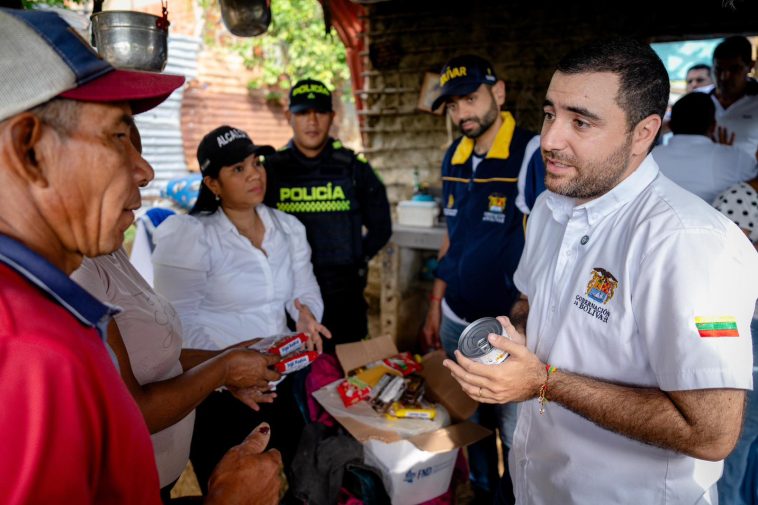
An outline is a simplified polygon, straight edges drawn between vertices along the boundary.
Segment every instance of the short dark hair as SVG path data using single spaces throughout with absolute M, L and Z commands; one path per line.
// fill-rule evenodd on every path
M 668 74 L 663 63 L 651 47 L 632 39 L 615 38 L 608 40 L 596 41 L 571 52 L 558 63 L 557 70 L 562 73 L 569 74 L 608 72 L 620 75 L 620 83 L 616 102 L 625 113 L 628 127 L 630 131 L 642 120 L 654 113 L 663 119 L 668 103 L 670 87 Z
M 712 69 L 710 65 L 709 65 L 701 63 L 693 65 L 692 66 L 688 68 L 685 74 L 685 75 L 692 71 L 697 70 L 707 70 L 710 74 Z
M 691 92 L 678 100 L 672 107 L 670 123 L 670 128 L 674 134 L 708 135 L 709 130 L 715 121 L 715 106 L 709 94 L 698 92 Z
M 713 53 L 713 59 L 724 59 L 738 57 L 747 65 L 752 64 L 752 46 L 749 40 L 743 36 L 730 36 L 716 46 Z

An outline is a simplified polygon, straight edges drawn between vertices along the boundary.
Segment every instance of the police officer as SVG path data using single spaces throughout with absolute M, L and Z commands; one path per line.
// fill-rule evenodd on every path
M 289 110 L 285 113 L 294 135 L 286 146 L 276 153 L 265 158 L 268 180 L 265 204 L 294 215 L 305 225 L 307 238 L 312 250 L 312 263 L 324 299 L 325 309 L 322 323 L 331 330 L 333 337 L 325 348 L 332 351 L 335 344 L 360 340 L 367 335 L 367 305 L 363 295 L 366 284 L 367 263 L 389 240 L 391 233 L 391 216 L 385 188 L 364 157 L 346 148 L 337 140 L 328 135 L 334 116 L 331 93 L 323 83 L 312 79 L 304 79 L 294 84 L 289 93 Z

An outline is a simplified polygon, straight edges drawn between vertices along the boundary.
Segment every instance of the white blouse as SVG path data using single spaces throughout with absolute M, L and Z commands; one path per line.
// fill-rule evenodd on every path
M 299 314 L 293 305 L 296 299 L 308 307 L 319 322 L 323 314 L 323 301 L 311 264 L 311 250 L 306 238 L 304 226 L 292 216 L 260 204 L 256 209 L 265 227 L 261 251 L 241 234 L 221 209 L 210 215 L 181 215 L 169 217 L 154 233 L 156 246 L 153 256 L 155 289 L 172 302 L 182 320 L 184 347 L 217 350 L 251 338 L 269 336 L 287 332 L 285 309 L 296 322 Z

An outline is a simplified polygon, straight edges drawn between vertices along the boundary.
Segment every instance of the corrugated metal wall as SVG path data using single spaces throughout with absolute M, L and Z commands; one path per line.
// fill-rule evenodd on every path
M 148 112 L 138 115 L 135 120 L 143 138 L 143 155 L 155 171 L 155 180 L 142 190 L 143 199 L 150 200 L 157 198 L 169 179 L 182 175 L 186 175 L 189 171 L 185 160 L 181 126 L 181 110 L 184 86 L 173 93 L 163 104 Z M 197 59 L 202 44 L 199 38 L 181 35 L 170 35 L 169 40 L 169 55 L 165 73 L 184 75 L 188 81 L 197 77 Z

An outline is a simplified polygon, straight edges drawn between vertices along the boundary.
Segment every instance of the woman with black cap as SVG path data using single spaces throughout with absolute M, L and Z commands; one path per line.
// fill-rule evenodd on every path
M 310 250 L 303 225 L 294 217 L 267 207 L 262 203 L 266 188 L 266 175 L 260 157 L 275 152 L 271 146 L 256 146 L 245 132 L 229 126 L 222 126 L 206 134 L 196 151 L 203 179 L 198 200 L 188 216 L 171 216 L 155 232 L 156 249 L 153 254 L 155 288 L 174 305 L 183 324 L 184 347 L 215 350 L 257 337 L 287 333 L 287 314 L 296 324 L 296 330 L 310 334 L 309 346 L 321 351 L 321 336 L 330 337 L 329 331 L 319 322 L 323 311 L 323 303 L 310 260 Z M 262 419 L 272 424 L 271 446 L 280 449 L 286 466 L 291 459 L 303 424 L 291 391 L 291 379 L 277 386 L 277 399 L 273 404 L 261 406 L 260 412 L 253 412 L 227 391 L 215 392 L 198 407 L 190 456 L 201 487 L 205 493 L 209 475 L 226 450 L 240 442 Z

